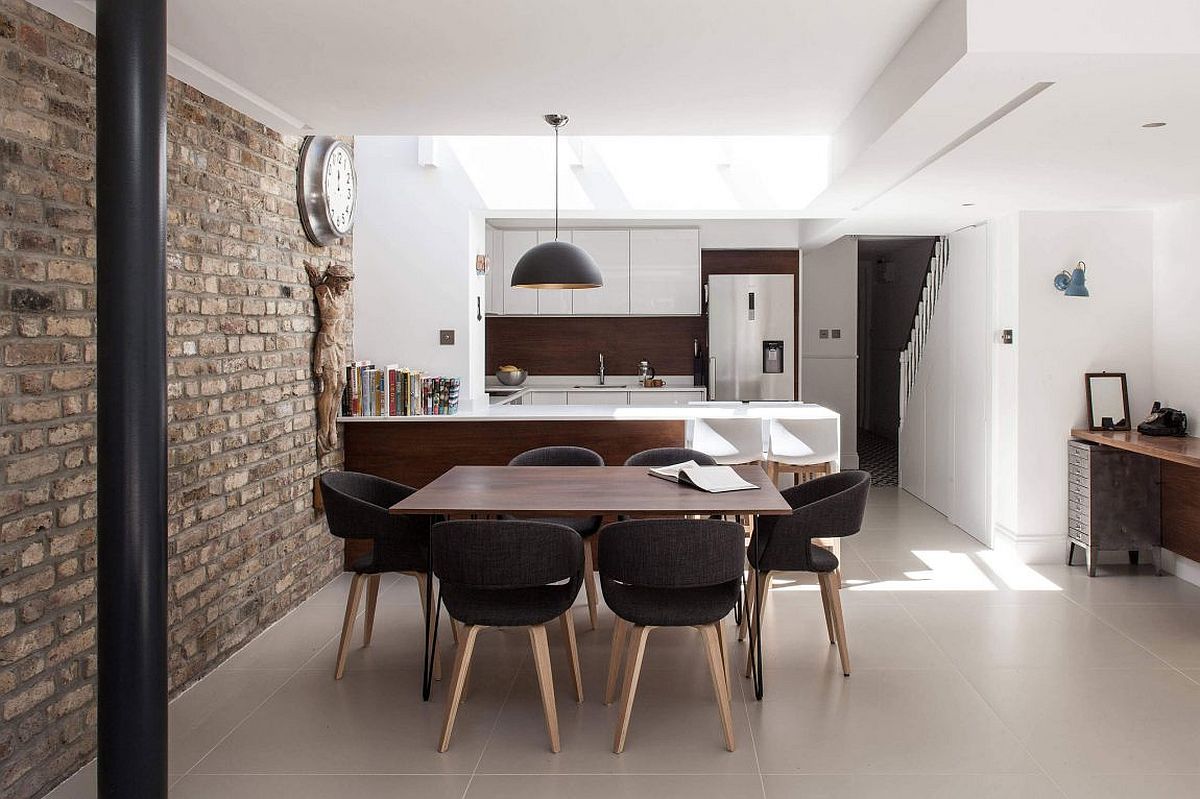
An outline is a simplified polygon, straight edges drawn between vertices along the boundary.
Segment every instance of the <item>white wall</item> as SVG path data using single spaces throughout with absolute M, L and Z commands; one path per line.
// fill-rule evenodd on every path
M 988 228 L 984 225 L 959 231 L 949 236 L 949 260 L 908 405 L 900 437 L 901 486 L 947 516 L 949 520 L 985 544 L 990 544 L 989 464 L 992 386 L 989 332 L 992 321 Z
M 857 316 L 858 244 L 855 238 L 844 237 L 824 247 L 803 252 L 801 267 L 801 344 L 802 350 L 801 399 L 830 407 L 841 414 L 843 468 L 856 468 L 858 464 L 857 443 Z M 818 332 L 822 329 L 841 328 L 841 339 L 819 339 Z
M 1152 356 L 1154 376 L 1152 398 L 1188 413 L 1191 435 L 1197 435 L 1200 428 L 1200 319 L 1196 302 L 1200 295 L 1200 252 L 1196 244 L 1196 231 L 1200 229 L 1200 200 L 1156 210 L 1154 221 L 1154 238 Z M 1164 568 L 1200 585 L 1200 564 L 1164 551 Z M 1133 420 L 1140 419 L 1146 409 L 1139 406 L 1132 409 Z
M 440 150 L 438 167 L 422 167 L 417 162 L 417 138 L 361 136 L 354 140 L 359 193 L 354 232 L 355 292 L 354 352 L 357 359 L 369 359 L 380 365 L 392 363 L 463 379 L 463 399 L 484 399 L 483 364 L 484 323 L 476 319 L 475 302 L 485 291 L 484 278 L 474 275 L 475 254 L 485 252 L 483 217 L 473 210 L 483 205 L 467 177 L 447 147 Z M 456 330 L 454 346 L 439 345 L 438 330 Z
M 800 225 L 798 219 L 782 219 L 780 220 L 701 220 L 696 223 L 700 229 L 701 249 L 800 249 Z
M 1011 541 L 1025 560 L 1056 563 L 1065 552 L 1067 503 L 1066 444 L 1070 428 L 1086 424 L 1085 372 L 1127 372 L 1132 418 L 1147 408 L 1153 392 L 1151 359 L 1153 218 L 1151 212 L 1022 212 L 1018 220 L 1018 277 L 1019 327 L 1017 331 L 1017 526 Z M 1089 298 L 1068 298 L 1051 285 L 1054 274 L 1080 260 L 1086 261 Z

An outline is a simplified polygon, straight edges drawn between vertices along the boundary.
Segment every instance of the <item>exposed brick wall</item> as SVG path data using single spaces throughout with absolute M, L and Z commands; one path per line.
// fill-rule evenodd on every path
M 339 567 L 339 549 L 311 508 L 311 480 L 317 473 L 314 390 L 310 370 L 315 308 L 302 263 L 350 262 L 350 247 L 313 248 L 303 236 L 294 199 L 298 144 L 174 79 L 169 86 L 168 222 L 170 682 L 174 693 L 207 672 L 329 579 Z M 95 741 L 95 536 L 94 45 L 92 36 L 20 0 L 0 0 L 0 350 L 4 361 L 0 382 L 0 796 L 15 799 L 40 796 L 92 757 Z M 340 463 L 340 452 L 326 459 L 325 468 Z

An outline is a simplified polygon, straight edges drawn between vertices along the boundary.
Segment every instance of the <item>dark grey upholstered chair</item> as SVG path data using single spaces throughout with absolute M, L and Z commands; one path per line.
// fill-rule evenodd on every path
M 368 474 L 343 471 L 325 473 L 320 476 L 321 496 L 330 533 L 342 539 L 365 539 L 373 542 L 371 553 L 357 559 L 351 566 L 353 574 L 336 662 L 335 679 L 342 679 L 360 599 L 365 585 L 367 590 L 363 646 L 370 645 L 381 574 L 389 572 L 399 572 L 415 577 L 422 596 L 422 608 L 426 608 L 425 597 L 428 588 L 428 545 L 430 525 L 443 518 L 417 515 L 391 515 L 388 508 L 415 492 L 413 488 Z M 440 657 L 434 656 L 434 670 L 437 680 L 441 677 Z
M 648 634 L 655 627 L 694 626 L 702 633 L 727 749 L 734 751 L 729 680 L 721 622 L 737 605 L 745 558 L 744 529 L 735 522 L 704 519 L 643 519 L 618 522 L 605 527 L 599 540 L 599 565 L 605 601 L 617 617 L 611 650 L 605 702 L 612 703 L 623 651 L 626 655 L 620 713 L 614 737 L 614 753 L 623 752 Z
M 742 619 L 751 619 L 757 633 L 760 628 L 772 572 L 815 572 L 818 577 L 830 643 L 838 646 L 843 673 L 849 677 L 850 665 L 840 594 L 839 560 L 829 549 L 814 543 L 814 539 L 840 538 L 855 534 L 860 530 L 870 486 L 870 473 L 851 469 L 815 479 L 784 490 L 782 494 L 794 510 L 788 516 L 761 516 L 748 550 L 752 579 L 746 593 L 747 606 Z M 754 663 L 753 654 L 747 653 L 746 676 L 750 676 Z M 758 607 L 753 607 L 756 594 L 763 598 Z
M 652 468 L 668 466 L 685 462 L 691 460 L 702 466 L 711 465 L 716 465 L 716 461 L 709 455 L 700 451 L 684 447 L 663 447 L 641 451 L 629 457 L 625 462 L 624 466 L 641 466 Z
M 595 580 L 595 544 L 592 538 L 600 529 L 603 519 L 599 516 L 580 517 L 558 517 L 540 518 L 536 520 L 569 526 L 586 539 L 585 545 L 584 584 L 587 593 L 590 628 L 596 630 L 598 601 Z M 547 446 L 526 451 L 511 459 L 509 466 L 605 466 L 604 460 L 599 454 L 587 448 L 572 446 Z
M 556 619 L 560 620 L 578 702 L 584 701 L 571 607 L 581 586 L 584 549 L 579 533 L 563 525 L 527 520 L 467 520 L 441 522 L 432 529 L 433 563 L 440 586 L 440 599 L 454 622 L 463 625 L 447 698 L 446 715 L 438 750 L 446 752 L 469 671 L 477 634 L 487 627 L 528 627 L 551 748 L 556 754 L 560 749 L 551 667 L 545 624 Z

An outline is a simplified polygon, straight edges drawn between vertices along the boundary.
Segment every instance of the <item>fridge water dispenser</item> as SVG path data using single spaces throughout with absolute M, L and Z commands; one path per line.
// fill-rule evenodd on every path
M 781 340 L 764 340 L 762 343 L 763 354 L 762 352 L 763 373 L 768 374 L 782 374 L 784 371 L 784 342 Z

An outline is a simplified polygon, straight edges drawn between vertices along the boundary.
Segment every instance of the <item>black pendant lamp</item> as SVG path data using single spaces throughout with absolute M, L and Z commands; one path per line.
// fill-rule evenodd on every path
M 555 130 L 555 240 L 536 245 L 525 253 L 518 261 L 514 268 L 511 281 L 511 286 L 538 289 L 581 289 L 602 287 L 603 283 L 601 272 L 597 264 L 587 252 L 571 243 L 558 240 L 559 227 L 558 212 L 558 130 L 568 122 L 568 116 L 550 113 L 543 118 Z

